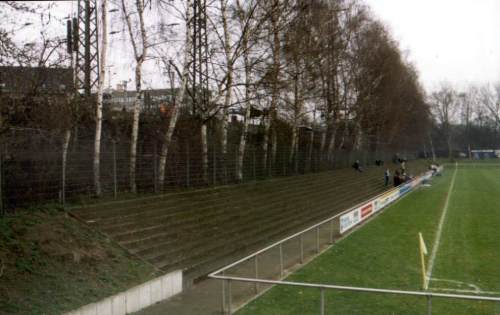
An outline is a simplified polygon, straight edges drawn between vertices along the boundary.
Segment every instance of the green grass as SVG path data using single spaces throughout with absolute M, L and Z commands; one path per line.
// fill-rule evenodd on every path
M 0 314 L 59 314 L 70 311 L 86 304 L 94 302 L 142 283 L 156 276 L 156 271 L 150 266 L 131 256 L 115 244 L 104 238 L 81 223 L 52 207 L 46 207 L 42 209 L 19 210 L 16 214 L 0 217 Z
M 421 278 L 417 234 L 422 231 L 430 252 L 454 170 L 449 166 L 443 176 L 434 179 L 431 187 L 422 187 L 397 203 L 345 239 L 335 245 L 312 262 L 287 278 L 291 281 L 409 290 L 421 290 Z M 497 204 L 500 188 L 500 169 L 467 168 L 458 170 L 442 234 L 441 243 L 436 258 L 433 277 L 472 283 L 486 291 L 500 291 L 500 255 L 498 251 L 500 240 L 500 210 Z M 326 314 L 426 314 L 426 300 L 422 298 L 334 291 L 326 291 Z M 304 289 L 293 287 L 276 286 L 238 312 L 238 315 L 281 314 L 319 314 L 319 303 L 320 293 L 318 289 Z M 433 314 L 500 314 L 500 305 L 489 302 L 466 302 L 450 300 L 433 299 Z M 431 281 L 431 289 L 439 287 L 451 289 L 460 289 L 456 284 Z

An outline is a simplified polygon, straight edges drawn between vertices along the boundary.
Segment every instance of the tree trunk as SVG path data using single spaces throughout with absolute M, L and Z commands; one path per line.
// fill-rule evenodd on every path
M 182 72 L 181 84 L 179 92 L 175 97 L 175 102 L 172 111 L 172 115 L 169 122 L 168 128 L 164 135 L 164 139 L 160 155 L 159 167 L 158 186 L 162 192 L 163 191 L 165 180 L 166 161 L 171 141 L 177 122 L 179 115 L 179 105 L 184 103 L 183 102 L 189 76 L 189 68 L 191 61 L 192 40 L 190 35 L 191 31 L 191 0 L 188 0 L 186 15 L 186 43 L 184 53 L 184 60 Z M 172 92 L 174 87 L 172 81 L 171 86 Z
M 106 58 L 108 43 L 107 18 L 107 0 L 102 0 L 101 13 L 101 18 L 102 24 L 101 28 L 102 32 L 100 52 L 100 64 L 99 62 L 100 69 L 98 85 L 96 109 L 96 123 L 94 145 L 93 169 L 94 177 L 94 185 L 96 196 L 101 196 L 100 169 L 100 151 L 101 145 L 102 123 L 103 92 L 104 89 L 106 69 Z
M 269 134 L 271 131 L 272 143 L 271 156 L 270 160 L 275 166 L 277 145 L 276 140 L 276 132 L 275 127 L 271 128 L 273 115 L 276 115 L 279 95 L 279 77 L 281 65 L 280 62 L 281 46 L 279 18 L 280 10 L 280 0 L 273 0 L 272 5 L 271 19 L 272 35 L 272 39 L 273 43 L 272 48 L 273 61 L 272 70 L 272 89 L 271 102 L 269 110 L 268 119 L 265 129 L 264 143 L 265 149 L 264 159 L 267 162 Z
M 342 132 L 342 134 L 338 147 L 338 149 L 342 149 L 344 146 L 348 131 L 348 116 L 347 111 L 345 108 L 344 119 L 344 124 Z
M 66 185 L 66 177 L 67 161 L 67 157 L 69 145 L 71 137 L 71 128 L 67 128 L 64 134 L 64 137 L 62 149 L 62 191 L 63 189 L 62 196 L 62 200 L 63 206 L 65 205 L 66 193 L 65 195 Z
M 245 110 L 245 115 L 243 124 L 243 128 L 240 136 L 240 140 L 238 149 L 237 164 L 237 180 L 242 182 L 243 178 L 243 163 L 245 151 L 247 132 L 248 134 L 248 129 L 250 117 L 251 106 L 248 103 Z
M 142 61 L 140 58 L 137 62 L 135 73 L 136 87 L 136 95 L 134 103 L 133 119 L 132 126 L 132 130 L 130 148 L 129 181 L 130 179 L 130 189 L 132 193 L 137 193 L 136 178 L 137 149 L 138 134 L 139 128 L 139 122 L 141 106 L 142 92 L 142 83 L 141 85 L 142 75 L 141 71 L 142 69 Z
M 314 140 L 315 134 L 314 130 L 314 126 L 311 132 L 310 131 L 309 149 L 307 161 L 308 165 L 309 172 L 313 171 L 312 170 L 313 160 Z
M 326 130 L 322 130 L 321 133 L 320 151 L 320 161 L 322 161 L 324 157 L 324 153 L 326 144 L 326 140 L 327 132 Z
M 333 122 L 331 128 L 331 132 L 330 139 L 329 143 L 328 148 L 327 158 L 329 162 L 332 162 L 334 157 L 334 153 L 336 136 L 336 127 L 335 122 Z
M 269 119 L 270 121 L 270 117 L 265 117 L 263 118 L 264 126 L 264 134 L 262 146 L 263 149 L 262 164 L 264 174 L 267 174 L 268 160 L 269 138 L 270 124 Z
M 241 131 L 237 157 L 236 172 L 237 180 L 242 182 L 243 178 L 243 163 L 245 151 L 246 141 L 247 136 L 250 117 L 251 110 L 251 106 L 250 99 L 252 95 L 251 90 L 252 78 L 248 47 L 248 35 L 246 32 L 243 36 L 242 44 L 243 54 L 245 69 L 245 114 L 244 118 L 242 131 Z M 239 5 L 239 2 L 236 3 Z
M 362 146 L 363 139 L 363 135 L 361 126 L 358 121 L 358 123 L 356 125 L 353 142 L 353 151 L 360 151 Z
M 447 140 L 448 156 L 449 159 L 453 158 L 452 157 L 452 150 L 451 135 L 448 135 Z
M 433 142 L 431 134 L 429 132 L 429 136 L 430 146 L 433 162 L 434 160 L 435 162 L 436 158 Z
M 224 49 L 226 57 L 227 69 L 227 78 L 226 89 L 223 112 L 223 116 L 221 124 L 222 133 L 221 142 L 221 151 L 223 163 L 223 168 L 226 169 L 227 165 L 227 152 L 228 118 L 228 110 L 231 103 L 232 94 L 233 68 L 232 53 L 231 48 L 230 33 L 228 25 L 227 8 L 227 0 L 220 0 L 222 21 L 223 26 L 224 38 Z
M 295 121 L 292 127 L 291 144 L 291 149 L 289 155 L 288 163 L 291 165 L 296 157 L 295 153 L 297 144 L 297 125 Z
M 272 140 L 272 147 L 271 156 L 272 166 L 270 167 L 276 167 L 277 151 L 277 133 L 276 128 L 274 128 L 271 130 Z M 284 158 L 283 160 L 284 164 L 286 162 Z M 272 170 L 271 171 L 272 173 Z
M 139 51 L 138 46 L 129 13 L 128 12 L 125 0 L 121 1 L 123 13 L 125 18 L 130 40 L 133 50 L 136 63 L 135 73 L 136 95 L 134 105 L 131 140 L 130 147 L 129 182 L 131 193 L 137 193 L 136 180 L 137 148 L 137 143 L 139 128 L 139 124 L 141 100 L 143 100 L 142 83 L 142 65 L 145 60 L 148 46 L 147 42 L 144 17 L 144 4 L 143 0 L 136 0 L 135 4 L 139 20 L 140 37 L 142 50 Z

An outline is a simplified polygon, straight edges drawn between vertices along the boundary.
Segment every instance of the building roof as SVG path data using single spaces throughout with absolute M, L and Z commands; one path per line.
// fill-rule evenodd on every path
M 0 66 L 0 87 L 2 93 L 17 94 L 23 95 L 28 94 L 46 93 L 53 94 L 61 94 L 73 91 L 73 72 L 71 68 L 56 68 L 34 67 Z

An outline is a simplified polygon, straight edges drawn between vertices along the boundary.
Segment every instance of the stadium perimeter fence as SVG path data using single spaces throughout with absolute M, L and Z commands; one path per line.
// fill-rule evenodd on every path
M 386 207 L 407 194 L 415 188 L 430 179 L 433 172 L 429 171 L 413 179 L 412 181 L 378 195 L 368 200 L 283 239 L 211 273 L 208 278 L 221 280 L 222 285 L 221 300 L 221 306 L 222 314 L 232 315 L 238 309 L 250 301 L 260 296 L 273 286 L 287 286 L 317 289 L 319 297 L 318 302 L 320 315 L 326 314 L 325 291 L 331 290 L 386 295 L 394 295 L 420 297 L 426 300 L 427 315 L 432 315 L 432 298 L 500 302 L 500 298 L 484 296 L 472 295 L 438 293 L 426 291 L 411 291 L 322 284 L 288 281 L 282 280 L 288 275 L 310 261 L 320 253 L 384 209 Z M 442 172 L 442 167 L 438 170 Z
M 219 142 L 213 141 L 208 144 L 206 169 L 203 168 L 202 151 L 197 138 L 188 139 L 177 139 L 171 144 L 167 158 L 164 183 L 161 189 L 158 184 L 161 143 L 152 141 L 138 143 L 135 182 L 138 193 L 145 194 L 164 193 L 181 189 L 230 184 L 275 177 L 324 171 L 351 166 L 356 159 L 363 165 L 372 165 L 376 159 L 390 161 L 395 152 L 352 151 L 338 150 L 330 157 L 320 153 L 318 146 L 301 145 L 297 151 L 292 153 L 285 145 L 279 146 L 273 155 L 270 147 L 266 160 L 262 147 L 259 143 L 247 142 L 242 165 L 242 179 L 237 176 L 237 145 L 228 145 L 227 154 L 223 157 Z M 10 135 L 9 141 L 4 141 L 0 148 L 0 215 L 5 210 L 37 203 L 54 202 L 63 204 L 70 203 L 91 203 L 96 198 L 93 180 L 93 139 L 72 139 L 67 154 L 65 167 L 63 167 L 62 137 L 49 135 L 29 134 L 23 133 Z M 128 142 L 103 139 L 101 147 L 100 168 L 100 179 L 102 194 L 100 200 L 132 198 L 136 195 L 130 193 L 130 155 Z M 408 154 L 406 158 L 413 159 L 416 155 Z

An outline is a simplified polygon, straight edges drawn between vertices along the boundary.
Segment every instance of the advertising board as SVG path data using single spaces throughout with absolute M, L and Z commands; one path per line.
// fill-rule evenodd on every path
M 411 183 L 407 183 L 403 185 L 399 188 L 399 195 L 402 196 L 407 193 L 412 189 L 412 187 Z
M 410 191 L 425 181 L 432 177 L 432 171 L 428 171 L 420 176 L 415 177 L 412 181 L 405 184 L 397 188 L 390 190 L 379 197 L 341 216 L 340 217 L 340 233 L 342 234 L 371 215 L 379 211 Z M 437 171 L 441 172 L 443 168 L 440 166 Z
M 395 189 L 388 192 L 384 194 L 378 198 L 374 201 L 374 211 L 376 212 L 385 207 L 394 201 L 399 198 L 399 189 Z
M 341 234 L 348 230 L 357 224 L 361 221 L 360 208 L 358 208 L 354 210 L 345 214 L 340 217 L 340 232 Z
M 361 220 L 363 220 L 367 217 L 371 215 L 373 212 L 374 207 L 372 202 L 369 203 L 361 207 L 360 208 Z

